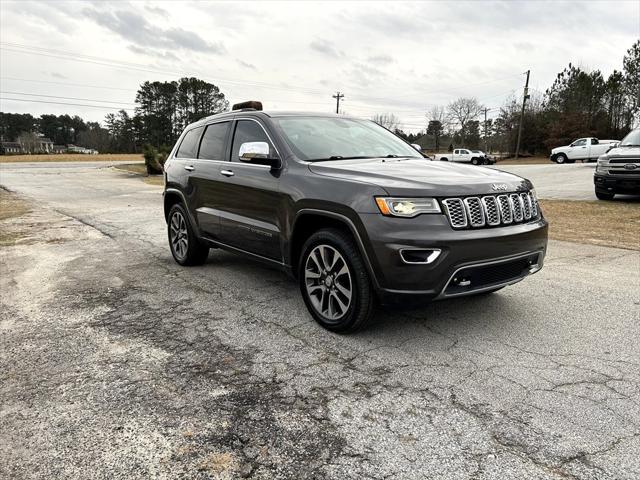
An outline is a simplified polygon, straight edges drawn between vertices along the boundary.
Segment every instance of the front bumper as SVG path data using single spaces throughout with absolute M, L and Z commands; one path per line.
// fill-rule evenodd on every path
M 608 193 L 633 194 L 640 195 L 640 175 L 627 174 L 617 175 L 594 173 L 594 184 L 596 190 Z
M 448 288 L 454 278 L 454 274 L 462 269 L 488 263 L 508 262 L 516 258 L 529 255 L 535 256 L 536 271 L 542 267 L 546 251 L 548 224 L 543 218 L 523 224 L 471 230 L 454 230 L 444 215 L 421 215 L 412 219 L 392 218 L 374 214 L 360 215 L 368 237 L 368 254 L 376 281 L 378 294 L 383 303 L 395 303 L 400 299 L 410 297 L 420 300 L 425 300 L 476 293 L 519 281 L 532 271 L 521 275 L 515 272 L 514 276 L 496 280 L 504 280 L 485 285 L 481 288 L 470 288 L 451 292 Z M 440 255 L 431 263 L 407 264 L 400 255 L 400 251 L 407 249 L 440 249 Z

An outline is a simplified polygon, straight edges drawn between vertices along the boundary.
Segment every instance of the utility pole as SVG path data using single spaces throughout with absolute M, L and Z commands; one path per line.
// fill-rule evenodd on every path
M 334 98 L 336 99 L 336 111 L 337 115 L 339 112 L 340 99 L 344 98 L 344 94 L 341 94 L 338 90 L 335 96 L 334 94 L 333 97 Z
M 486 107 L 483 109 L 484 115 L 484 152 L 488 154 L 487 139 L 487 113 L 490 109 Z
M 530 70 L 527 70 L 526 75 L 526 83 L 524 89 L 522 108 L 520 118 L 515 156 L 516 161 L 518 158 L 520 146 L 523 122 L 526 102 L 529 97 L 528 90 L 529 80 L 530 74 Z

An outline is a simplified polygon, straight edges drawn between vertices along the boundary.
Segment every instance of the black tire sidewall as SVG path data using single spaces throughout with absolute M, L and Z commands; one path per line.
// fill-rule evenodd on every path
M 303 246 L 298 266 L 298 277 L 300 290 L 305 304 L 313 318 L 323 327 L 331 331 L 339 333 L 353 332 L 366 323 L 371 312 L 373 299 L 373 293 L 370 283 L 368 274 L 356 245 L 345 233 L 335 229 L 323 229 L 310 236 Z M 350 272 L 352 284 L 352 300 L 346 314 L 337 321 L 329 320 L 317 312 L 310 299 L 305 284 L 304 270 L 309 253 L 317 246 L 322 244 L 329 245 L 337 250 L 343 257 Z
M 561 164 L 567 163 L 568 159 L 565 154 L 558 154 L 556 158 L 556 163 Z
M 167 233 L 170 250 L 175 261 L 182 266 L 188 266 L 203 264 L 208 254 L 208 247 L 202 245 L 195 232 L 191 223 L 190 218 L 186 210 L 182 204 L 178 203 L 171 207 L 168 217 L 167 228 Z M 171 220 L 175 212 L 180 212 L 186 221 L 188 248 L 185 256 L 182 260 L 177 256 L 172 243 L 170 229 Z
M 596 197 L 600 200 L 609 201 L 614 199 L 615 193 L 607 192 L 603 192 L 596 190 L 595 193 Z

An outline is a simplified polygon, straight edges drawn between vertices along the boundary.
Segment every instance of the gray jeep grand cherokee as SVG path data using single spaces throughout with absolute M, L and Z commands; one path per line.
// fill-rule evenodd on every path
M 412 299 L 441 299 L 495 291 L 519 281 L 542 268 L 547 242 L 547 226 L 530 181 L 492 169 L 430 161 L 394 134 L 372 122 L 343 116 L 308 113 L 269 113 L 249 107 L 205 118 L 188 126 L 175 145 L 165 165 L 164 207 L 171 253 L 180 265 L 197 265 L 205 262 L 210 248 L 221 248 L 241 253 L 284 269 L 298 280 L 303 298 L 315 321 L 335 332 L 351 332 L 363 326 L 371 318 L 375 302 L 390 303 Z

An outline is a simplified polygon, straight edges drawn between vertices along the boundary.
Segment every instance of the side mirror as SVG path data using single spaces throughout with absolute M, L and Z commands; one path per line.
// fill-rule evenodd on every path
M 419 152 L 422 152 L 422 147 L 420 145 L 416 144 L 411 144 L 411 146 Z
M 239 151 L 239 159 L 243 162 L 269 166 L 273 168 L 280 168 L 281 164 L 279 158 L 275 157 L 269 157 L 270 149 L 267 142 L 246 142 L 241 144 Z

